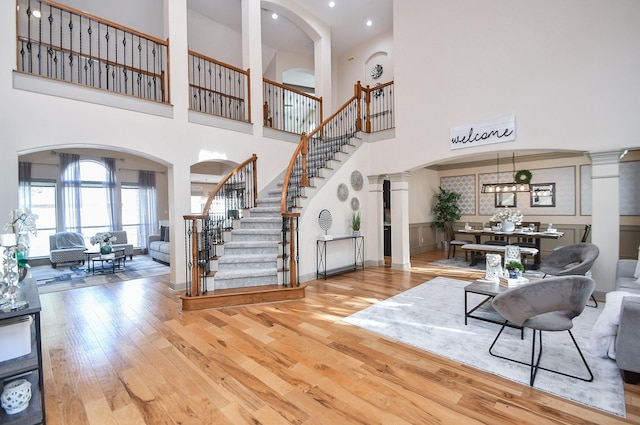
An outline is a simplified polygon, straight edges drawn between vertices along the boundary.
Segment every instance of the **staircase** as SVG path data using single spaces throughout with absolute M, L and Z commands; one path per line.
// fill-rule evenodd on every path
M 210 289 L 242 288 L 277 284 L 278 278 L 277 261 L 278 257 L 282 222 L 279 197 L 271 197 L 267 198 L 257 198 L 257 207 L 249 209 L 249 216 L 241 218 L 239 228 L 231 230 L 231 241 L 224 244 L 224 255 L 218 259 L 217 270 L 213 278 L 213 287 L 209 286 Z

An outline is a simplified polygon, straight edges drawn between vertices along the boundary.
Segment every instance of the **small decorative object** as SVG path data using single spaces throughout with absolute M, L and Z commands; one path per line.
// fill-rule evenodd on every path
M 381 77 L 383 73 L 383 67 L 381 64 L 377 64 L 373 66 L 371 70 L 371 76 L 373 79 L 377 79 Z
M 508 208 L 503 209 L 499 210 L 492 216 L 491 221 L 497 221 L 502 222 L 502 226 L 501 230 L 507 232 L 515 230 L 515 224 L 519 224 L 523 221 L 524 217 L 520 210 L 512 210 Z
M 501 262 L 502 262 L 500 254 L 495 254 L 488 253 L 486 256 L 486 271 L 485 280 L 493 281 L 497 282 L 502 272 Z
M 100 254 L 110 254 L 112 251 L 112 245 L 117 239 L 111 233 L 107 232 L 97 232 L 96 235 L 90 238 L 90 242 L 94 245 L 98 243 L 100 244 Z
M 37 214 L 32 213 L 28 208 L 14 209 L 10 214 L 10 220 L 5 224 L 4 229 L 7 235 L 13 234 L 16 240 L 11 244 L 16 246 L 16 250 L 18 269 L 19 281 L 21 281 L 26 277 L 29 266 L 28 261 L 28 253 L 30 245 L 30 235 L 37 235 L 36 220 L 39 218 Z M 5 242 L 1 242 L 2 246 L 11 246 Z
M 359 210 L 360 206 L 360 205 L 359 201 L 357 197 L 353 197 L 350 202 L 351 208 L 354 212 L 355 211 Z
M 352 213 L 351 222 L 350 226 L 353 232 L 353 236 L 360 236 L 361 216 L 360 212 L 358 211 L 353 211 Z
M 518 261 L 514 260 L 510 260 L 505 266 L 505 270 L 507 270 L 509 275 L 510 280 L 511 279 L 518 279 L 520 275 L 524 270 L 524 266 Z
M 25 379 L 17 379 L 19 380 L 12 381 L 5 385 L 0 398 L 2 407 L 6 412 L 7 414 L 12 415 L 20 412 L 26 409 L 28 406 L 32 396 L 31 387 L 31 383 Z
M 346 184 L 342 183 L 338 185 L 337 191 L 337 195 L 339 200 L 343 202 L 347 200 L 349 195 L 349 190 Z
M 320 238 L 323 240 L 332 240 L 334 236 L 328 234 L 328 230 L 332 224 L 332 215 L 328 209 L 321 210 L 318 218 L 318 222 L 321 228 L 326 233 Z
M 532 175 L 531 171 L 527 170 L 519 170 L 514 174 L 514 178 L 517 183 L 523 183 L 527 184 L 531 182 L 532 176 Z
M 363 185 L 363 177 L 361 173 L 357 170 L 354 170 L 351 175 L 351 184 L 352 188 L 356 191 L 360 191 L 362 189 Z
M 0 294 L 0 311 L 8 312 L 20 310 L 29 306 L 28 302 L 18 300 L 19 271 L 17 238 L 15 233 L 0 234 L 0 242 L 2 245 L 2 260 L 3 268 L 0 274 L 3 283 L 2 287 L 3 293 Z

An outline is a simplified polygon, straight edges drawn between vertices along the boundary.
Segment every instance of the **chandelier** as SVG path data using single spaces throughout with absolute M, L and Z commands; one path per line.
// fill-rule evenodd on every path
M 531 171 L 525 170 L 521 170 L 516 173 L 515 168 L 515 154 L 512 154 L 513 174 L 513 181 L 511 182 L 500 183 L 499 162 L 499 153 L 497 156 L 497 164 L 496 183 L 486 183 L 482 185 L 481 193 L 499 193 L 522 192 L 530 192 L 530 187 L 529 183 L 532 177 Z

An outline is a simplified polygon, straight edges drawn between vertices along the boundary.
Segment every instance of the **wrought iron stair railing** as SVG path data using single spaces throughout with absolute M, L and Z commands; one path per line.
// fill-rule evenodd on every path
M 213 190 L 209 196 L 201 214 L 192 214 L 183 216 L 185 224 L 186 282 L 186 296 L 199 296 L 207 293 L 207 278 L 210 274 L 209 265 L 211 260 L 217 256 L 216 247 L 224 242 L 223 231 L 233 228 L 233 220 L 241 218 L 243 210 L 256 207 L 257 196 L 257 156 L 254 155 L 236 167 L 223 178 Z

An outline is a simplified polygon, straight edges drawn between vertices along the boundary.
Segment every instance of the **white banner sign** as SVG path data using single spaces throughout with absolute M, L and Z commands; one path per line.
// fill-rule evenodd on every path
M 451 150 L 477 146 L 512 141 L 516 139 L 515 128 L 515 115 L 504 117 L 489 121 L 472 125 L 455 127 L 451 129 Z

